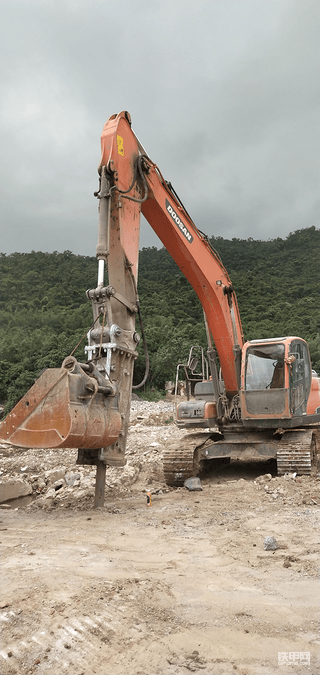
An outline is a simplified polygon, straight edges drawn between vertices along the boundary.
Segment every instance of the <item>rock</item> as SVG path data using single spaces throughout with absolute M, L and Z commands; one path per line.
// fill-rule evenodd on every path
M 119 482 L 123 484 L 130 484 L 134 483 L 137 479 L 139 474 L 139 468 L 136 466 L 129 466 L 127 465 L 119 479 Z
M 203 490 L 200 479 L 197 477 L 191 477 L 193 478 L 189 478 L 184 481 L 184 487 L 185 487 L 190 491 L 201 491 Z
M 21 479 L 17 478 L 18 479 L 3 479 L 0 484 L 0 503 L 4 502 L 8 500 L 14 499 L 28 495 L 32 493 L 32 488 L 31 484 Z
M 52 487 L 48 489 L 46 493 L 46 494 L 41 498 L 46 500 L 47 499 L 54 498 L 56 493 L 54 488 Z
M 48 484 L 52 484 L 61 479 L 64 478 L 66 471 L 65 467 L 60 467 L 62 468 L 57 468 L 46 471 L 45 474 L 44 474 Z
M 64 477 L 65 481 L 68 486 L 75 486 L 75 484 L 79 485 L 81 476 L 79 472 L 67 472 Z
M 65 482 L 63 478 L 61 478 L 53 483 L 51 487 L 53 487 L 56 491 L 62 488 L 65 484 Z
M 40 508 L 45 510 L 48 509 L 52 508 L 53 504 L 53 497 L 49 498 L 47 498 L 43 496 L 35 501 L 32 506 L 32 508 Z
M 34 482 L 38 481 L 40 477 L 38 476 L 40 475 L 31 475 L 30 477 L 29 475 L 29 480 L 33 482 Z
M 88 488 L 83 488 L 85 489 L 81 489 L 77 490 L 76 495 L 77 498 L 80 502 L 81 498 L 84 498 L 91 494 L 88 490 Z
M 272 479 L 272 475 L 270 474 L 263 474 L 265 475 L 261 475 L 256 478 L 256 482 L 258 483 L 262 483 L 266 481 L 270 481 Z
M 79 486 L 81 484 L 81 487 L 93 487 L 95 483 L 95 479 L 89 476 L 82 476 L 81 478 L 81 482 L 80 481 L 76 481 L 73 483 L 73 487 Z
M 266 550 L 270 550 L 274 551 L 278 549 L 279 547 L 277 542 L 275 538 L 271 536 L 268 537 L 267 536 L 264 542 L 264 549 Z

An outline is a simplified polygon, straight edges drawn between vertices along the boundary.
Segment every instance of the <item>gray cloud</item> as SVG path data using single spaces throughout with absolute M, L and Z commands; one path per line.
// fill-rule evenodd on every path
M 319 4 L 311 0 L 212 0 L 199 0 L 196 4 L 178 0 L 135 1 L 79 0 L 2 0 L 3 57 L 1 119 L 3 158 L 0 177 L 2 188 L 1 251 L 68 250 L 82 254 L 94 255 L 97 232 L 97 205 L 92 195 L 97 185 L 96 171 L 100 153 L 99 137 L 104 123 L 111 114 L 127 108 L 132 116 L 134 129 L 153 160 L 157 162 L 166 178 L 171 180 L 199 228 L 214 236 L 267 239 L 287 235 L 290 231 L 317 224 L 318 201 L 319 21 Z M 142 223 L 141 246 L 161 245 L 149 226 Z

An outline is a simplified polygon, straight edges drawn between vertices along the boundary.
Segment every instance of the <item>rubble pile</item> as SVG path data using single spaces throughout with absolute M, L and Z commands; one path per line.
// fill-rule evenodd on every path
M 49 509 L 60 506 L 69 507 L 86 507 L 93 502 L 96 470 L 94 466 L 80 466 L 76 464 L 78 450 L 70 449 L 42 450 L 15 448 L 6 444 L 0 444 L 0 503 L 10 503 L 14 506 L 20 504 L 29 508 L 40 508 Z M 154 493 L 168 489 L 163 481 L 162 460 L 163 450 L 169 439 L 179 439 L 183 433 L 173 425 L 172 403 L 165 401 L 154 403 L 141 400 L 133 400 L 131 406 L 131 415 L 126 454 L 127 462 L 123 468 L 107 467 L 106 476 L 106 489 L 113 494 L 130 491 L 137 482 L 136 489 L 145 490 L 152 488 Z
M 16 448 L 0 443 L 0 504 L 14 508 L 22 506 L 32 510 L 38 508 L 49 510 L 60 507 L 85 509 L 93 506 L 96 470 L 95 466 L 81 466 L 76 464 L 77 450 L 72 449 L 42 450 Z M 112 498 L 133 492 L 151 492 L 156 495 L 171 490 L 164 482 L 162 464 L 164 450 L 172 443 L 176 443 L 187 433 L 173 424 L 173 409 L 172 402 L 165 400 L 157 403 L 144 401 L 136 396 L 131 405 L 131 413 L 126 455 L 127 462 L 124 467 L 106 467 L 106 495 Z M 266 472 L 266 464 L 255 463 L 246 474 L 245 462 L 232 462 L 228 465 L 223 466 L 201 476 L 200 488 L 217 488 L 222 483 L 226 483 L 237 492 L 238 487 L 247 494 L 263 503 L 270 502 L 278 505 L 306 505 L 313 506 L 318 504 L 318 483 L 316 478 L 291 474 L 279 477 Z M 254 467 L 255 475 L 251 472 Z
M 257 490 L 263 492 L 269 499 L 269 501 L 277 500 L 284 504 L 290 505 L 299 504 L 317 505 L 319 503 L 318 490 L 319 484 L 318 479 L 307 476 L 299 476 L 295 473 L 289 473 L 282 476 L 273 476 L 268 473 L 256 478 L 254 482 Z

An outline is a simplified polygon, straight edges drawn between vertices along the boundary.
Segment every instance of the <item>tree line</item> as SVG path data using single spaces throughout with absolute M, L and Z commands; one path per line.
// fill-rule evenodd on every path
M 97 280 L 97 262 L 94 257 L 75 255 L 70 251 L 49 253 L 33 252 L 29 253 L 0 254 L 1 279 L 0 284 L 0 402 L 9 410 L 34 382 L 41 370 L 48 367 L 60 367 L 62 360 L 71 352 L 92 323 L 91 304 L 85 296 L 86 288 L 95 288 Z M 279 238 L 268 241 L 214 238 L 210 242 L 220 256 L 231 278 L 237 296 L 245 338 L 250 339 L 297 335 L 308 341 L 314 369 L 320 371 L 319 321 L 320 317 L 319 268 L 320 230 L 312 227 L 292 232 L 286 239 Z M 162 390 L 166 380 L 174 379 L 176 364 L 186 360 L 191 344 L 206 344 L 202 307 L 194 291 L 166 250 L 153 247 L 140 251 L 138 288 L 141 309 L 150 358 L 150 376 L 146 386 Z M 135 370 L 134 383 L 141 382 L 145 365 L 142 343 Z M 83 360 L 84 341 L 74 355 Z

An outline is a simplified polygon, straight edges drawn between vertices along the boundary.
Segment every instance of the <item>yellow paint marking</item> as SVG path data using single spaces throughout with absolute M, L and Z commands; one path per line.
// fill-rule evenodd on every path
M 123 138 L 121 136 L 117 135 L 117 140 L 118 154 L 121 154 L 119 155 L 124 156 Z

